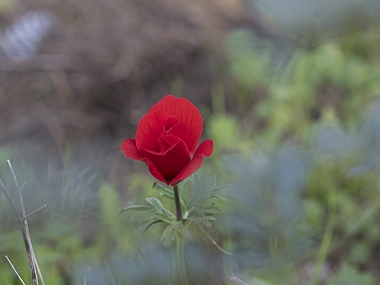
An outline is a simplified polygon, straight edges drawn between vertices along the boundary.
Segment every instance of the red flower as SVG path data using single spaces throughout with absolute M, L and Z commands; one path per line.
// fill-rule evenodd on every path
M 121 149 L 126 157 L 137 160 L 140 160 L 147 164 L 150 172 L 157 179 L 169 185 L 174 186 L 197 171 L 202 165 L 204 156 L 211 156 L 213 149 L 213 140 L 206 140 L 197 147 L 199 141 L 202 133 L 203 125 L 201 114 L 197 108 L 189 101 L 183 98 L 176 98 L 171 95 L 167 95 L 152 107 L 145 116 L 144 115 L 137 126 L 136 139 L 127 139 L 121 144 Z

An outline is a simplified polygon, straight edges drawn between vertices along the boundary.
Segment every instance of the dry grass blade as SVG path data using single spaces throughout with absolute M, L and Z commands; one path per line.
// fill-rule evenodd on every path
M 30 236 L 29 227 L 28 228 L 27 218 L 46 207 L 45 205 L 33 211 L 29 214 L 26 214 L 25 206 L 23 197 L 22 192 L 24 185 L 20 187 L 12 165 L 9 159 L 7 162 L 10 169 L 18 192 L 19 196 L 20 203 L 22 211 L 22 216 L 19 215 L 15 206 L 8 192 L 5 187 L 4 183 L 0 179 L 0 186 L 4 193 L 5 193 L 6 197 L 19 221 L 19 225 L 21 230 L 25 248 L 28 257 L 28 261 L 30 269 L 33 285 L 39 285 L 38 280 L 37 271 L 43 285 L 45 285 L 33 248 Z M 19 278 L 24 284 L 10 260 L 6 257 L 9 262 Z
M 5 256 L 10 265 L 17 276 L 23 285 L 25 285 L 25 284 L 21 277 L 14 266 L 10 260 L 7 255 Z

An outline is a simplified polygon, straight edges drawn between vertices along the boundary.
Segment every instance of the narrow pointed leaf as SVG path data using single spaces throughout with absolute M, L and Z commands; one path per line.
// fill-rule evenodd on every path
M 164 207 L 162 204 L 157 198 L 153 197 L 149 197 L 145 199 L 147 200 L 146 201 L 150 204 L 156 209 L 161 212 L 163 211 Z
M 204 184 L 206 189 L 211 189 L 211 191 L 216 188 L 216 177 L 217 176 L 213 175 L 207 179 Z
M 223 184 L 225 185 L 221 185 L 213 188 L 211 192 L 213 193 L 218 192 L 227 188 L 229 188 L 233 186 L 232 184 Z
M 215 206 L 215 203 L 211 202 L 213 203 L 206 203 L 200 204 L 195 206 L 194 208 L 199 209 L 206 209 L 211 208 Z
M 154 217 L 153 213 L 157 211 L 155 209 L 151 209 L 149 210 L 137 212 L 134 212 L 132 216 L 129 219 L 130 222 L 134 222 L 143 223 L 148 221 L 154 219 Z
M 154 215 L 155 217 L 163 222 L 165 222 L 169 224 L 171 224 L 174 220 L 175 222 L 175 218 L 173 219 L 168 218 L 165 214 L 161 213 L 154 213 Z
M 177 222 L 176 227 L 181 234 L 186 238 L 191 240 L 192 238 L 192 236 L 190 230 L 188 230 L 184 225 L 183 227 L 182 221 L 178 221 L 180 222 Z
M 211 214 L 216 213 L 220 213 L 224 211 L 219 207 L 213 206 L 215 207 L 209 208 L 195 208 L 194 207 L 193 212 L 198 213 Z
M 173 191 L 170 190 L 163 186 L 159 184 L 156 184 L 155 186 L 155 190 L 156 189 L 159 191 L 160 195 L 168 198 L 172 200 L 174 200 L 174 195 Z
M 135 229 L 133 233 L 135 235 L 138 237 L 139 237 L 151 226 L 157 223 L 163 222 L 157 219 L 155 219 L 150 221 L 149 221 L 141 226 Z
M 215 221 L 216 219 L 216 218 L 212 216 L 204 216 L 200 217 L 196 217 L 188 218 L 188 220 L 190 220 L 196 223 L 199 223 L 203 222 L 202 223 L 206 221 L 212 221 L 210 220 Z
M 117 215 L 119 215 L 124 212 L 129 210 L 136 209 L 147 209 L 151 207 L 144 205 L 137 205 L 132 202 L 128 201 L 127 204 L 128 205 L 120 210 L 119 211 Z
M 166 209 L 163 209 L 163 213 L 169 218 L 173 220 L 177 219 L 176 218 L 176 216 L 170 211 Z
M 223 201 L 225 201 L 227 200 L 223 197 L 219 195 L 212 195 L 209 197 L 216 198 L 217 198 Z
M 160 240 L 162 240 L 165 247 L 166 247 L 174 240 L 175 236 L 175 229 L 174 224 L 170 224 L 164 231 L 162 235 L 161 236 Z

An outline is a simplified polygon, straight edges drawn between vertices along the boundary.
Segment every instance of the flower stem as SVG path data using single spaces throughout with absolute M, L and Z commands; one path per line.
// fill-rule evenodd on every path
M 177 255 L 177 264 L 180 280 L 181 285 L 188 285 L 188 282 L 186 272 L 184 254 L 184 243 L 183 236 L 177 229 L 176 231 Z M 182 223 L 182 216 L 180 199 L 178 187 L 179 186 L 175 185 L 173 190 L 174 190 L 175 203 L 176 209 L 176 215 L 177 221 L 178 223 Z
M 176 213 L 177 221 L 181 221 L 182 219 L 181 206 L 179 194 L 178 187 L 177 185 L 175 186 L 174 187 L 174 195 L 175 199 Z
M 180 280 L 181 285 L 188 285 L 188 283 L 185 265 L 184 252 L 184 243 L 183 236 L 178 230 L 176 234 L 177 236 L 177 262 Z

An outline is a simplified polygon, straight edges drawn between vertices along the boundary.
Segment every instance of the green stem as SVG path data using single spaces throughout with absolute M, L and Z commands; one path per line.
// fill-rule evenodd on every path
M 177 236 L 177 261 L 178 269 L 180 280 L 181 285 L 188 285 L 188 283 L 185 265 L 184 252 L 184 242 L 182 234 L 181 234 L 178 230 L 176 234 Z
M 188 285 L 188 282 L 186 272 L 184 254 L 184 238 L 182 234 L 177 230 L 176 229 L 177 249 L 177 265 L 180 279 L 181 285 Z M 173 190 L 174 190 L 175 203 L 176 209 L 176 215 L 177 221 L 178 223 L 182 223 L 182 213 L 180 199 L 178 187 L 179 186 L 175 185 Z
M 177 185 L 175 186 L 174 187 L 174 195 L 175 199 L 176 213 L 177 221 L 181 221 L 182 219 L 181 206 L 179 194 L 178 187 Z

